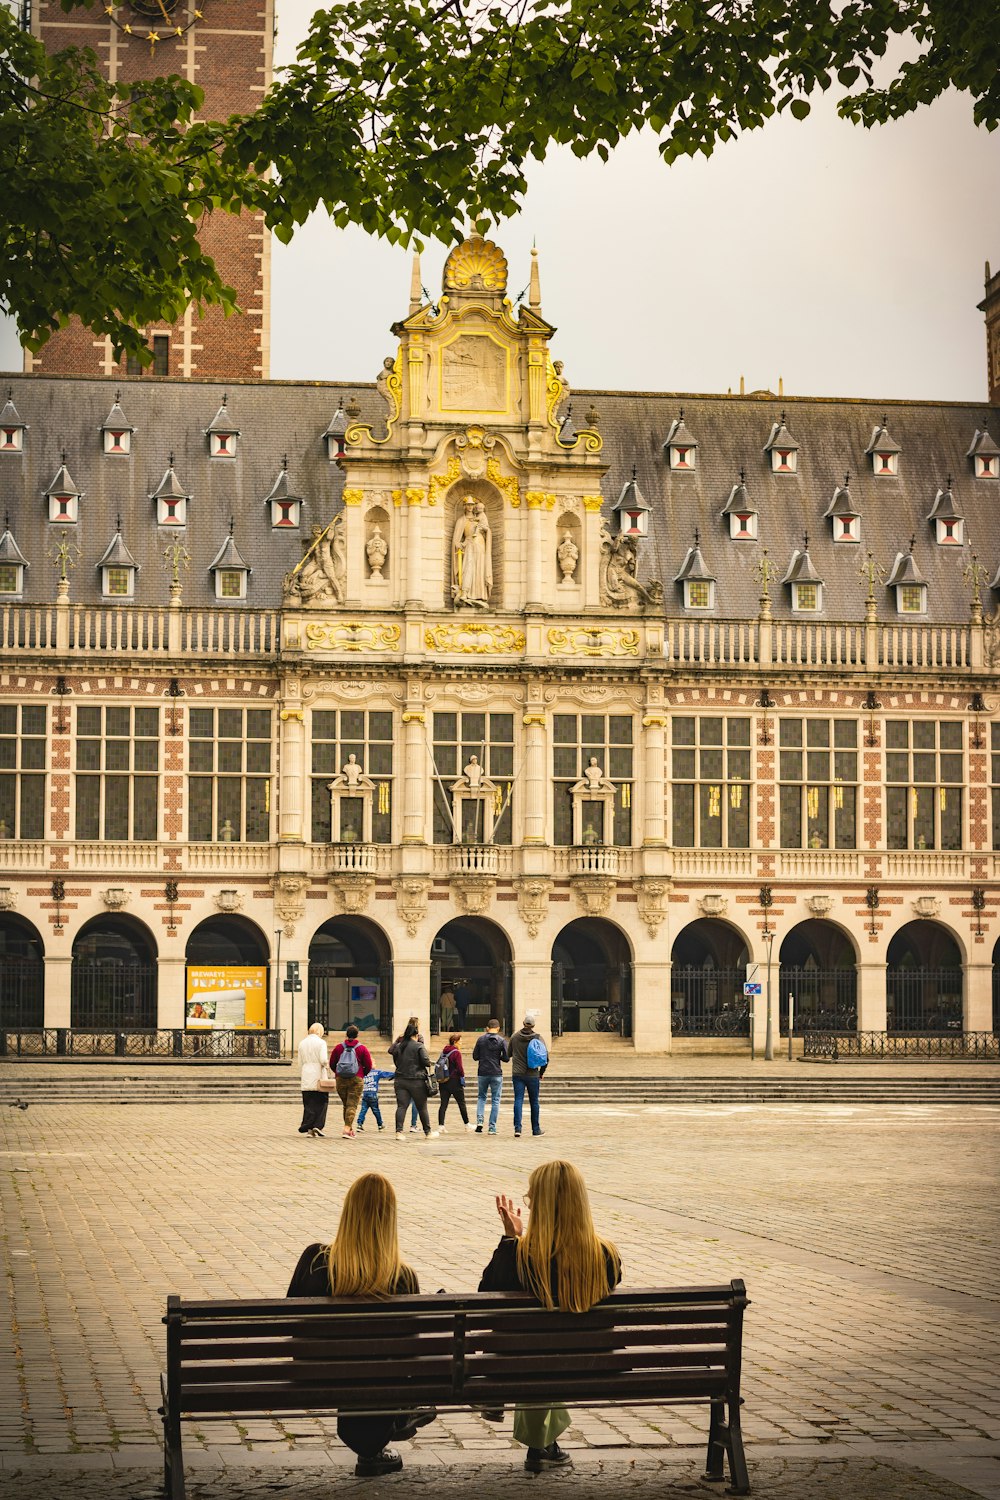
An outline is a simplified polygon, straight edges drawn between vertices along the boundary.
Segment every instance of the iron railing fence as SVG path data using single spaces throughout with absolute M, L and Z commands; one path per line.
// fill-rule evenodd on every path
M 69 1028 L 0 1028 L 0 1056 L 8 1058 L 67 1057 L 96 1057 L 119 1058 L 154 1057 L 215 1061 L 236 1058 L 280 1059 L 283 1054 L 283 1033 L 276 1029 L 232 1030 L 187 1030 L 176 1028 L 105 1029 Z
M 699 965 L 682 966 L 674 965 L 670 972 L 671 998 L 671 1029 L 674 1036 L 748 1037 L 750 1033 L 750 1005 L 744 994 L 745 968 L 709 968 Z
M 8 954 L 0 957 L 0 1026 L 33 1028 L 42 1026 L 44 1017 L 44 964 L 41 960 Z
M 887 1032 L 904 1035 L 918 1033 L 934 1034 L 949 1031 L 961 1031 L 963 1018 L 962 995 L 963 974 L 960 968 L 900 968 L 888 967 L 886 976 Z
M 788 995 L 793 995 L 793 1035 L 800 1036 L 809 1031 L 850 1031 L 857 1028 L 856 1001 L 857 977 L 854 967 L 828 970 L 782 967 L 778 972 L 780 1032 L 786 1036 L 788 1031 Z
M 913 1059 L 936 1058 L 997 1059 L 1000 1055 L 1000 1037 L 994 1032 L 952 1032 L 903 1034 L 884 1031 L 806 1031 L 803 1038 L 803 1055 L 807 1058 L 820 1058 L 833 1061 L 843 1058 Z

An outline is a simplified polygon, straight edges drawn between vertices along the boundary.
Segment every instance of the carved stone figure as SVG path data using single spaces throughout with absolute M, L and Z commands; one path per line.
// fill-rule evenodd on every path
M 565 530 L 557 550 L 557 560 L 562 575 L 560 581 L 561 585 L 569 585 L 573 583 L 579 555 L 579 549 L 575 543 L 569 530 Z
M 286 577 L 284 591 L 286 600 L 305 604 L 335 602 L 343 603 L 346 580 L 346 539 L 343 514 L 339 514 L 330 528 L 314 527 L 306 558 L 298 569 Z
M 464 782 L 469 788 L 478 789 L 483 781 L 483 769 L 477 757 L 474 753 L 469 762 L 463 769 Z
M 600 590 L 602 603 L 620 606 L 663 603 L 663 585 L 656 581 L 644 587 L 637 579 L 637 553 L 634 539 L 620 533 L 613 535 L 608 528 L 606 522 L 602 522 L 601 529 Z
M 397 404 L 389 389 L 389 381 L 394 373 L 395 358 L 391 355 L 384 357 L 383 366 L 376 379 L 376 388 L 388 406 L 392 411 Z
M 370 777 L 365 774 L 354 753 L 351 753 L 341 771 L 329 785 L 330 790 L 343 788 L 352 789 L 371 788 L 375 785 Z
M 588 765 L 584 769 L 583 778 L 573 787 L 571 791 L 615 791 L 614 783 L 605 777 L 603 768 L 595 756 L 590 756 Z
M 456 521 L 452 541 L 452 595 L 455 605 L 483 608 L 488 607 L 492 584 L 492 542 L 491 531 L 484 507 L 471 496 L 466 496 L 462 503 L 462 510 Z

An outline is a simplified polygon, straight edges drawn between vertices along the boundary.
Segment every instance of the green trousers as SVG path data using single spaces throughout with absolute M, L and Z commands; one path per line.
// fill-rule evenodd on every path
M 545 1448 L 555 1441 L 571 1424 L 570 1414 L 564 1406 L 545 1408 L 517 1404 L 515 1408 L 513 1427 L 513 1436 L 516 1441 L 530 1448 Z

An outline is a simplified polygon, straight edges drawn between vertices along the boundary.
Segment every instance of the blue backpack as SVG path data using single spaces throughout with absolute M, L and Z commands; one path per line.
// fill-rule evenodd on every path
M 526 1063 L 529 1069 L 539 1069 L 546 1066 L 548 1062 L 548 1052 L 544 1041 L 539 1037 L 533 1036 L 528 1043 L 526 1050 Z

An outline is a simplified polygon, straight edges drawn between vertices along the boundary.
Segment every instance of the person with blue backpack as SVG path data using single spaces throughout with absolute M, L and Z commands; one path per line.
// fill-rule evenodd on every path
M 372 1070 L 373 1064 L 369 1049 L 358 1041 L 358 1027 L 352 1024 L 346 1030 L 344 1042 L 336 1044 L 330 1055 L 330 1067 L 334 1075 L 336 1090 L 342 1102 L 344 1122 L 342 1137 L 349 1139 L 355 1138 L 354 1122 L 362 1096 L 364 1079 Z
M 513 1121 L 515 1138 L 521 1137 L 524 1095 L 528 1094 L 532 1135 L 541 1136 L 539 1096 L 541 1079 L 548 1064 L 548 1050 L 542 1038 L 536 1034 L 534 1018 L 530 1015 L 525 1018 L 521 1029 L 512 1036 L 510 1044 L 513 1090 Z

